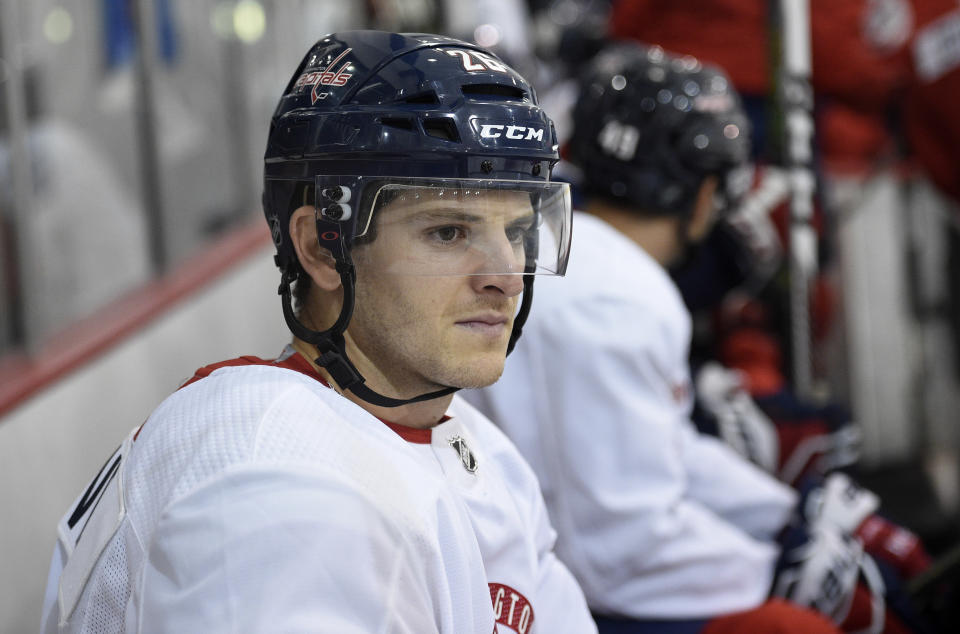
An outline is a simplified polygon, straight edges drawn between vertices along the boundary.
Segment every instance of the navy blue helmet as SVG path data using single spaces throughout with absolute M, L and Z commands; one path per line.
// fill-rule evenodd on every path
M 665 53 L 661 48 L 618 42 L 599 53 L 580 79 L 580 95 L 573 114 L 574 130 L 568 145 L 570 161 L 582 170 L 586 193 L 618 200 L 650 215 L 689 215 L 703 180 L 713 174 L 720 179 L 719 193 L 731 200 L 743 194 L 749 184 L 748 160 L 750 151 L 749 124 L 736 91 L 723 71 L 688 56 L 680 57 Z
M 295 335 L 319 348 L 318 364 L 329 371 L 340 386 L 371 402 L 391 406 L 447 394 L 453 388 L 402 401 L 373 393 L 347 358 L 342 339 L 353 309 L 354 273 L 351 251 L 358 238 L 375 239 L 372 219 L 389 198 L 429 183 L 427 191 L 464 193 L 501 186 L 530 193 L 540 224 L 545 226 L 539 205 L 552 205 L 557 227 L 550 242 L 556 257 L 547 269 L 562 274 L 569 242 L 569 192 L 550 180 L 551 169 L 558 159 L 556 135 L 552 123 L 539 106 L 533 87 L 500 59 L 477 45 L 437 35 L 350 31 L 324 36 L 310 49 L 288 83 L 273 116 L 265 156 L 263 207 L 277 250 L 276 262 L 283 275 L 280 289 L 287 323 Z M 315 206 L 318 240 L 335 258 L 344 288 L 344 305 L 339 320 L 325 332 L 311 331 L 299 321 L 291 304 L 291 286 L 302 274 L 288 231 L 291 212 L 306 204 Z M 529 308 L 537 257 L 544 260 L 543 240 L 535 244 L 528 236 L 525 243 L 524 296 L 509 345 L 512 349 Z

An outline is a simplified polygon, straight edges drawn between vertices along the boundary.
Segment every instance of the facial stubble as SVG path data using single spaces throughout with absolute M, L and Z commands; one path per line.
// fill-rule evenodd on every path
M 499 341 L 487 343 L 454 325 L 455 320 L 480 312 L 493 310 L 513 314 L 517 298 L 475 296 L 470 300 L 445 299 L 452 296 L 463 297 L 466 278 L 408 277 L 386 275 L 369 284 L 358 278 L 355 312 L 349 329 L 351 336 L 364 355 L 374 363 L 397 394 L 407 397 L 449 386 L 461 388 L 483 387 L 496 381 L 502 374 L 512 320 L 505 325 L 505 336 Z

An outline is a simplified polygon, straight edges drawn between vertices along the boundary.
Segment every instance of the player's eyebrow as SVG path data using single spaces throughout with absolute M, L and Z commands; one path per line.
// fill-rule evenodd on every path
M 426 210 L 415 213 L 410 216 L 410 220 L 427 221 L 459 222 L 468 223 L 479 223 L 485 220 L 484 216 L 464 212 L 452 209 L 444 209 L 442 210 Z
M 393 203 L 384 207 L 384 211 L 389 210 L 396 214 L 394 222 L 460 222 L 466 224 L 479 224 L 498 218 L 507 224 L 514 224 L 518 219 L 527 218 L 535 214 L 528 201 L 524 204 L 499 200 L 492 203 L 477 202 L 472 200 L 465 201 L 453 198 L 449 200 L 402 201 L 397 206 Z
M 507 224 L 510 226 L 517 226 L 525 224 L 531 226 L 535 222 L 536 218 L 536 214 L 532 212 L 525 215 L 516 217 L 516 218 L 509 220 Z

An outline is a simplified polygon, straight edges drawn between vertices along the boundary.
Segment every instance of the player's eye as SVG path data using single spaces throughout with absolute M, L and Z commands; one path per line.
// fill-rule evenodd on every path
M 505 232 L 508 239 L 511 243 L 517 245 L 521 244 L 524 238 L 531 228 L 532 223 L 529 219 L 511 224 L 505 228 Z
M 444 225 L 429 229 L 426 233 L 429 240 L 441 246 L 445 246 L 452 245 L 461 240 L 465 239 L 467 235 L 466 229 L 457 225 Z

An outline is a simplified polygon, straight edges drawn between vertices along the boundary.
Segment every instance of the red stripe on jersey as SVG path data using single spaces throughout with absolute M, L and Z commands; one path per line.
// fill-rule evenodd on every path
M 410 443 L 419 444 L 431 444 L 432 430 L 429 428 L 415 428 L 390 422 L 383 419 L 379 419 L 402 438 Z
M 181 385 L 180 389 L 205 378 L 218 369 L 226 367 L 235 367 L 255 365 L 266 365 L 279 367 L 299 372 L 319 382 L 325 386 L 330 387 L 329 383 L 317 371 L 299 352 L 295 352 L 282 360 L 267 360 L 253 356 L 245 356 L 212 364 L 198 369 L 193 376 Z M 416 428 L 402 425 L 378 418 L 392 430 L 405 440 L 412 443 L 421 444 L 431 444 L 431 429 Z M 444 416 L 440 422 L 447 421 L 450 417 Z
M 181 389 L 206 377 L 216 370 L 225 367 L 234 367 L 256 365 L 269 365 L 297 371 L 310 377 L 329 387 L 328 383 L 313 367 L 309 362 L 297 352 L 282 360 L 267 360 L 253 356 L 245 356 L 208 365 L 198 369 L 192 377 L 181 385 Z
M 534 612 L 531 604 L 521 593 L 507 585 L 496 583 L 488 583 L 496 623 L 507 626 L 519 634 L 527 634 L 530 630 L 531 626 L 534 621 Z

